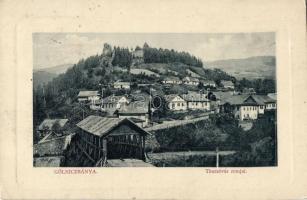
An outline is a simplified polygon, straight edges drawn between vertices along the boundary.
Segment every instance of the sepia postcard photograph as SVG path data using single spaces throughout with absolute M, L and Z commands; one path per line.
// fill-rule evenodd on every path
M 306 104 L 307 100 L 306 35 L 306 3 L 299 0 L 219 0 L 177 0 L 173 1 L 157 0 L 111 0 L 53 0 L 0 0 L 0 90 L 2 95 L 0 107 L 0 199 L 30 199 L 60 200 L 65 199 L 104 200 L 108 199 L 157 200 L 173 199 L 198 200 L 246 199 L 255 200 L 305 200 L 307 196 L 307 147 Z
M 128 33 L 33 33 L 33 167 L 40 167 L 248 167 L 277 166 L 277 102 L 276 79 L 275 32 L 255 32 L 253 33 L 201 33 L 197 34 L 181 33 L 148 33 L 144 34 Z

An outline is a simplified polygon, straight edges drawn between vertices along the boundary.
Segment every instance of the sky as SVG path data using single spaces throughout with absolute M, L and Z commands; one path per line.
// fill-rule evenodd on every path
M 33 33 L 33 65 L 34 69 L 41 69 L 64 64 L 72 64 L 77 63 L 80 59 L 88 57 L 92 55 L 101 54 L 104 43 L 108 43 L 114 46 L 133 48 L 138 45 L 142 47 L 145 42 L 151 47 L 173 49 L 177 51 L 185 51 L 199 58 L 204 62 L 228 59 L 237 59 L 258 56 L 275 56 L 275 33 L 270 32 L 268 33 L 181 33 Z

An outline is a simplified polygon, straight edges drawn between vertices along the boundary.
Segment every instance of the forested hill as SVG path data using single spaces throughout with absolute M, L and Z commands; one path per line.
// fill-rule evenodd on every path
M 203 79 L 216 81 L 219 80 L 233 80 L 233 77 L 218 69 L 204 69 L 201 60 L 186 52 L 178 52 L 174 50 L 151 48 L 145 42 L 143 48 L 137 47 L 132 51 L 127 48 L 115 47 L 113 48 L 109 45 L 105 43 L 102 54 L 91 56 L 85 59 L 81 59 L 77 64 L 75 64 L 63 74 L 61 74 L 48 84 L 48 88 L 52 88 L 52 92 L 56 94 L 60 92 L 69 93 L 70 97 L 80 89 L 98 89 L 100 88 L 99 84 L 107 85 L 117 80 L 129 81 L 133 83 L 150 83 L 159 82 L 166 77 L 175 76 L 182 78 L 189 75 L 188 71 L 198 74 Z M 131 69 L 144 69 L 158 74 L 158 77 L 147 77 L 145 73 L 135 74 L 130 73 Z M 135 53 L 141 50 L 142 52 L 142 62 Z
M 105 43 L 102 54 L 97 54 L 81 60 L 68 69 L 65 73 L 61 74 L 56 77 L 44 87 L 44 90 L 40 89 L 34 91 L 34 121 L 38 123 L 46 116 L 53 117 L 69 117 L 70 114 L 74 116 L 81 110 L 77 105 L 73 107 L 76 101 L 77 95 L 80 90 L 100 90 L 102 84 L 106 89 L 103 95 L 109 95 L 115 91 L 111 91 L 112 87 L 112 83 L 118 80 L 129 81 L 132 85 L 132 89 L 136 89 L 138 83 L 149 83 L 154 84 L 154 87 L 160 87 L 161 81 L 168 77 L 175 76 L 181 79 L 192 74 L 197 75 L 204 80 L 211 80 L 215 81 L 222 80 L 233 80 L 234 78 L 221 70 L 217 69 L 204 69 L 201 60 L 186 52 L 178 52 L 174 50 L 152 48 L 145 44 L 142 48 L 136 47 L 133 51 L 127 48 L 117 47 L 112 47 Z M 176 93 L 183 88 L 178 87 L 174 87 L 172 92 Z

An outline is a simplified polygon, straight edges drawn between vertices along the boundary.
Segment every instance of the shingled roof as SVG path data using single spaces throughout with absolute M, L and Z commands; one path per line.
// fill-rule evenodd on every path
M 132 102 L 128 105 L 122 106 L 118 111 L 119 114 L 144 114 L 148 113 L 148 103 L 150 102 L 140 101 L 135 101 L 133 102 Z
M 110 118 L 97 116 L 91 115 L 86 118 L 77 124 L 77 127 L 87 132 L 97 136 L 102 137 L 106 136 L 109 133 L 115 128 L 122 124 L 126 123 L 130 125 L 143 134 L 149 134 L 149 133 L 130 120 L 126 118 L 121 119 L 119 118 Z
M 47 128 L 49 130 L 51 130 L 53 126 L 55 123 L 59 123 L 60 127 L 64 127 L 65 125 L 68 121 L 68 119 L 46 119 L 39 125 L 38 130 L 43 130 Z
M 265 104 L 264 99 L 259 95 L 252 95 L 245 94 L 241 95 L 234 95 L 226 99 L 222 100 L 222 104 L 228 103 L 232 105 L 246 105 L 250 104 L 263 105 Z

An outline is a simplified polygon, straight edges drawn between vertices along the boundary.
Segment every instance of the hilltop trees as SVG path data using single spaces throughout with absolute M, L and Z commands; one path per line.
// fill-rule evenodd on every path
M 186 52 L 178 52 L 173 50 L 159 48 L 159 49 L 150 47 L 145 43 L 143 48 L 144 52 L 144 62 L 147 63 L 172 63 L 179 62 L 184 63 L 184 64 L 198 67 L 202 67 L 203 65 L 202 61 L 194 56 L 193 56 Z
M 129 71 L 130 67 L 130 66 L 132 62 L 132 55 L 129 50 L 130 49 L 126 48 L 114 47 L 114 52 L 115 54 L 112 63 L 113 66 L 125 67 L 128 68 Z

